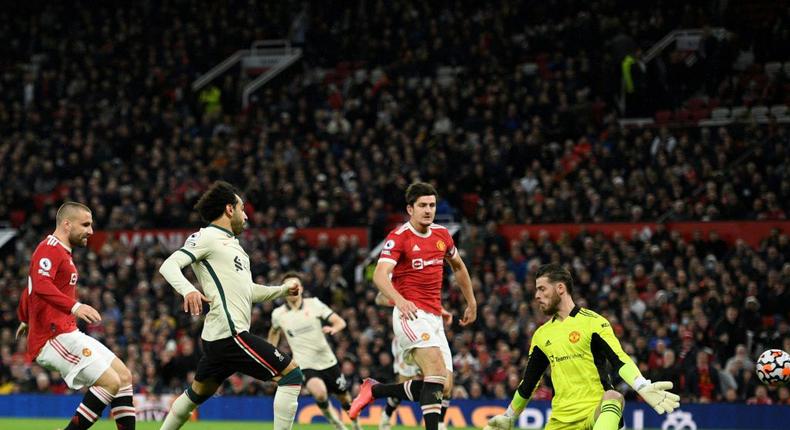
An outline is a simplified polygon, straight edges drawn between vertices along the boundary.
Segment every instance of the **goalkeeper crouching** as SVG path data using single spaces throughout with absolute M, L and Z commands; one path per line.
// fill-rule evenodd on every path
M 523 378 L 506 412 L 491 418 L 485 430 L 510 430 L 525 407 L 547 367 L 551 366 L 551 376 L 555 392 L 552 402 L 552 413 L 545 430 L 615 430 L 622 427 L 623 395 L 613 389 L 611 374 L 607 371 L 606 361 L 658 414 L 669 413 L 679 407 L 679 396 L 668 391 L 674 385 L 670 382 L 652 382 L 644 378 L 630 357 L 624 352 L 609 323 L 605 318 L 589 310 L 575 305 L 571 296 L 573 281 L 569 271 L 558 264 L 548 264 L 540 267 L 536 273 L 536 299 L 541 310 L 552 318 L 536 330 L 532 339 L 528 361 Z

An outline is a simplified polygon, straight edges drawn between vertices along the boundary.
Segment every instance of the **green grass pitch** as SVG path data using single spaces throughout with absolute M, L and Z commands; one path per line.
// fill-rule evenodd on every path
M 182 430 L 259 430 L 272 428 L 272 422 L 238 421 L 212 421 L 187 422 Z M 68 423 L 67 418 L 61 419 L 42 419 L 0 418 L 0 429 L 7 430 L 52 430 L 65 427 Z M 294 430 L 334 430 L 332 426 L 327 424 L 294 424 Z M 117 430 L 114 421 L 106 419 L 100 419 L 90 430 Z M 136 430 L 159 430 L 161 422 L 146 421 L 136 423 Z M 413 430 L 413 427 L 393 426 L 392 430 Z M 365 426 L 365 430 L 376 430 L 376 426 Z

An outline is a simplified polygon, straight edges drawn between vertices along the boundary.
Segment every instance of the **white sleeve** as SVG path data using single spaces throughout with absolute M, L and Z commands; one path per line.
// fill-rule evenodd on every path
M 180 248 L 164 261 L 159 270 L 160 273 L 171 286 L 180 294 L 184 296 L 192 292 L 198 291 L 182 273 L 182 269 L 193 262 L 193 257 L 186 252 L 182 252 Z
M 284 285 L 274 286 L 267 286 L 259 284 L 253 284 L 252 293 L 252 303 L 259 303 L 274 300 L 286 296 L 288 292 L 288 286 Z

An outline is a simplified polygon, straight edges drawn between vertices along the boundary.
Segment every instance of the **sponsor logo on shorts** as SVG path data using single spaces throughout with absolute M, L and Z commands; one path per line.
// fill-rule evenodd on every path
M 581 336 L 579 332 L 578 331 L 574 331 L 569 334 L 569 341 L 572 343 L 577 343 L 579 340 Z
M 88 348 L 84 348 L 82 351 L 83 356 L 88 357 L 90 357 L 92 355 L 92 351 Z
M 430 335 L 429 334 L 424 332 L 424 333 L 421 334 L 421 339 L 424 341 L 428 341 L 430 339 Z

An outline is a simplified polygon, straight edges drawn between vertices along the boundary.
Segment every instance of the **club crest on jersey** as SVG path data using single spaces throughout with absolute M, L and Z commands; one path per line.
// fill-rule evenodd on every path
M 576 343 L 579 341 L 581 336 L 579 332 L 578 331 L 574 331 L 569 334 L 569 338 L 568 338 L 570 342 L 575 344 Z
M 92 355 L 92 351 L 88 348 L 84 348 L 82 351 L 83 356 L 88 357 L 90 357 Z
M 446 245 L 442 240 L 438 240 L 436 243 L 436 245 L 437 249 L 443 252 L 447 249 Z

